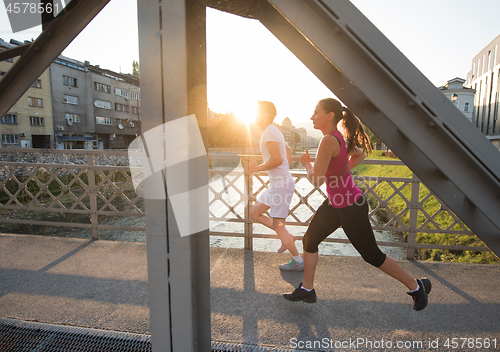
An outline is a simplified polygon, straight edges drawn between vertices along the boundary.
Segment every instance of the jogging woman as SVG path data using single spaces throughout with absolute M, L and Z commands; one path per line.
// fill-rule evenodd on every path
M 318 260 L 318 245 L 336 229 L 341 226 L 352 244 L 361 255 L 365 261 L 398 280 L 407 287 L 414 301 L 413 308 L 420 311 L 426 307 L 428 300 L 427 294 L 431 291 L 431 282 L 426 278 L 415 280 L 392 258 L 383 253 L 377 246 L 368 215 L 368 205 L 365 196 L 353 181 L 350 170 L 361 162 L 366 157 L 362 149 L 371 149 L 368 137 L 365 133 L 359 119 L 348 109 L 342 106 L 340 102 L 331 98 L 320 100 L 311 118 L 315 129 L 321 130 L 324 135 L 319 145 L 314 166 L 307 151 L 301 156 L 300 162 L 306 169 L 308 178 L 313 185 L 318 186 L 325 182 L 328 197 L 317 210 L 303 238 L 304 279 L 297 289 L 291 293 L 282 295 L 288 300 L 295 301 L 301 300 L 308 303 L 316 303 L 316 294 L 314 288 L 314 279 L 316 267 Z M 340 121 L 344 135 L 336 128 Z

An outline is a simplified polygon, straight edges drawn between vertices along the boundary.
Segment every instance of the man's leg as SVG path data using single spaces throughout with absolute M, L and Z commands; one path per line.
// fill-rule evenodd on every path
M 267 205 L 262 203 L 257 202 L 256 201 L 250 210 L 250 216 L 253 220 L 258 222 L 271 229 L 273 229 L 273 221 L 269 216 L 265 215 L 265 211 L 266 213 L 270 208 L 271 207 Z
M 282 243 L 290 252 L 294 257 L 298 257 L 299 253 L 295 245 L 295 239 L 288 231 L 285 226 L 285 219 L 273 218 L 272 221 L 272 227 L 282 242 Z

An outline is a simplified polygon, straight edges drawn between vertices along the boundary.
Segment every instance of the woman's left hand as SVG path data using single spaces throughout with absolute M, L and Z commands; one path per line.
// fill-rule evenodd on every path
M 304 167 L 310 163 L 311 163 L 311 158 L 307 149 L 302 155 L 300 158 L 300 162 Z

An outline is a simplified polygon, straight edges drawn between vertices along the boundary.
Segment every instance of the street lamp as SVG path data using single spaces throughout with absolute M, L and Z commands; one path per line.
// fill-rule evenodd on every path
M 458 95 L 455 93 L 453 93 L 453 95 L 451 96 L 451 100 L 454 104 L 457 100 L 458 98 Z

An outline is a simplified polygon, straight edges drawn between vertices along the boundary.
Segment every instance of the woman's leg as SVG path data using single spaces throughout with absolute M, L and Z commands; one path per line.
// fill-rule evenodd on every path
M 378 268 L 385 273 L 396 279 L 406 286 L 410 291 L 416 290 L 418 286 L 416 280 L 412 277 L 390 256 L 386 256 L 386 259 L 382 265 Z
M 340 219 L 344 230 L 351 243 L 361 255 L 365 261 L 378 268 L 385 273 L 401 282 L 411 290 L 415 290 L 418 286 L 415 279 L 410 276 L 394 259 L 382 253 L 376 243 L 375 237 L 368 217 L 368 204 L 364 196 L 351 206 L 339 209 Z
M 327 198 L 317 210 L 303 238 L 304 277 L 302 286 L 311 291 L 314 287 L 315 272 L 319 257 L 318 245 L 327 237 L 337 229 L 340 225 L 340 221 L 334 208 L 330 204 Z
M 308 251 L 303 251 L 304 267 L 304 276 L 302 286 L 308 290 L 312 290 L 314 287 L 314 282 L 315 272 L 318 261 L 319 256 L 318 252 L 312 253 L 306 252 Z

